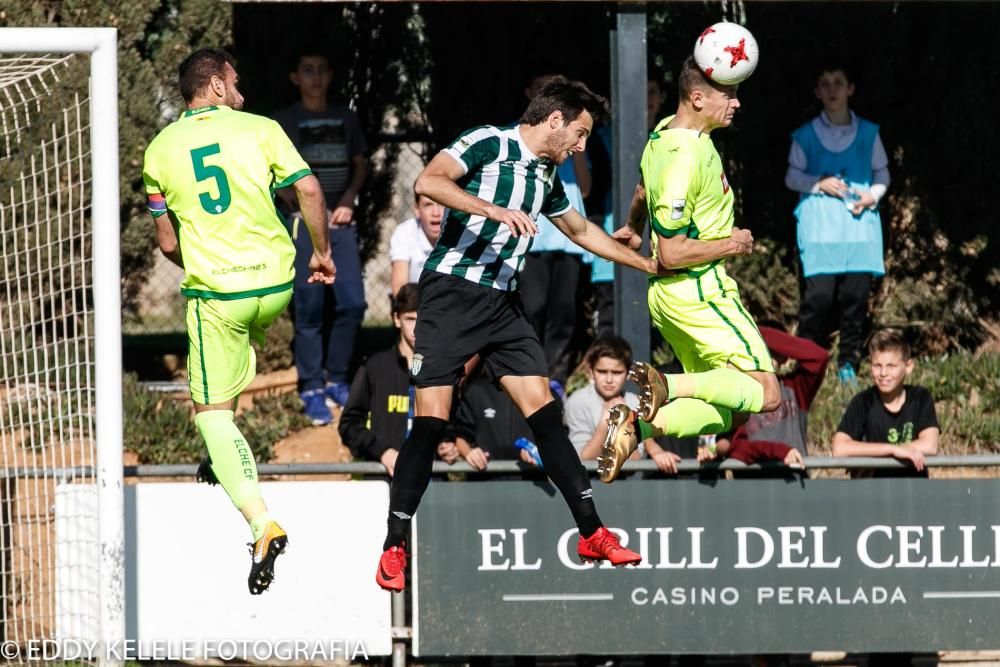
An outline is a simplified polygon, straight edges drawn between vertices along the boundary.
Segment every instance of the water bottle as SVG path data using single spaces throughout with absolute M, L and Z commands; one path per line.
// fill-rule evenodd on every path
M 861 200 L 861 197 L 850 185 L 842 173 L 840 178 L 846 189 L 845 195 L 842 197 L 847 210 L 853 213 L 854 205 Z
M 523 450 L 527 451 L 534 463 L 541 469 L 543 467 L 540 455 L 535 444 L 527 438 L 521 437 L 514 442 L 514 446 L 519 450 Z

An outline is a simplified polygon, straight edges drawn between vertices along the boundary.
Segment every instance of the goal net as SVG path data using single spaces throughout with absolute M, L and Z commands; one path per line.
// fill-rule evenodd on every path
M 114 29 L 40 29 L 0 29 L 0 641 L 5 642 L 6 659 L 27 661 L 44 640 L 115 643 L 124 636 L 121 435 L 121 398 L 116 46 Z

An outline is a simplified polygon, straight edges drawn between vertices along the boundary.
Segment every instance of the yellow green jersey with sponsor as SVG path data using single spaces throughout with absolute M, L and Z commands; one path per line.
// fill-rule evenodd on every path
M 232 299 L 263 295 L 292 288 L 295 248 L 274 203 L 274 190 L 289 185 L 311 172 L 279 124 L 268 118 L 234 110 L 224 106 L 188 110 L 156 136 L 145 152 L 143 176 L 151 213 L 155 218 L 170 212 L 174 218 L 186 275 L 180 289 L 187 296 Z
M 667 238 L 679 235 L 702 240 L 714 240 L 730 237 L 734 216 L 734 196 L 725 175 L 721 159 L 708 133 L 683 128 L 667 129 L 673 115 L 662 120 L 651 134 L 641 159 L 641 168 L 653 234 L 654 251 L 659 236 Z M 711 263 L 685 267 L 692 272 L 704 271 Z
M 770 355 L 752 317 L 743 307 L 736 282 L 726 274 L 723 260 L 719 259 L 679 269 L 674 275 L 651 278 L 647 298 L 652 320 L 687 372 L 699 372 L 730 366 L 746 371 L 773 371 Z M 666 129 L 673 116 L 660 122 L 652 133 L 642 156 L 641 167 L 653 233 L 651 238 L 655 254 L 660 240 L 680 235 L 705 241 L 726 238 L 731 235 L 734 218 L 734 197 L 725 175 L 720 157 L 708 134 L 683 128 Z

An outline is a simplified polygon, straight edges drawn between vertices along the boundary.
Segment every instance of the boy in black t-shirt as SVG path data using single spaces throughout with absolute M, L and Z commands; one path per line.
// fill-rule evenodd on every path
M 875 470 L 875 477 L 928 477 L 924 457 L 937 455 L 940 431 L 933 400 L 928 390 L 922 387 L 904 384 L 904 380 L 910 376 L 914 366 L 909 347 L 898 330 L 887 329 L 874 333 L 869 346 L 874 386 L 859 393 L 851 400 L 833 438 L 832 447 L 834 456 L 892 457 L 910 463 L 914 470 Z

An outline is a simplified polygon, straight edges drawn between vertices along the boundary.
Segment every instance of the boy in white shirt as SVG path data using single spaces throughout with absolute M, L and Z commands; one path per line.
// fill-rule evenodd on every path
M 400 288 L 407 283 L 417 283 L 424 264 L 440 235 L 444 213 L 444 208 L 426 196 L 416 196 L 412 208 L 414 217 L 406 220 L 395 229 L 390 239 L 389 250 L 391 265 L 390 288 L 394 299 Z

